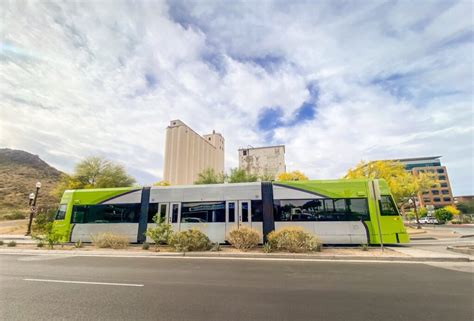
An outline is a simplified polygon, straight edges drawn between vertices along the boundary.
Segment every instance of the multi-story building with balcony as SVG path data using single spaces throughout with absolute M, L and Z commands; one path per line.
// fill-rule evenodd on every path
M 443 207 L 447 205 L 454 205 L 454 200 L 446 166 L 442 165 L 440 159 L 443 156 L 435 156 L 433 157 L 425 157 L 413 158 L 397 159 L 394 161 L 398 161 L 404 165 L 406 170 L 410 171 L 416 175 L 419 173 L 427 172 L 435 174 L 439 181 L 439 186 L 431 188 L 430 190 L 425 192 L 419 196 L 419 205 L 425 207 L 430 204 L 435 208 Z

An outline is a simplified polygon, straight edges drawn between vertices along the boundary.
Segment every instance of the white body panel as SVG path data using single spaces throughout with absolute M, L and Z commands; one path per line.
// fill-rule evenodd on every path
M 225 243 L 225 238 L 226 222 L 214 222 L 212 223 L 180 223 L 180 231 L 188 230 L 193 228 L 199 230 L 208 236 L 211 242 Z
M 205 185 L 199 185 L 181 186 L 178 188 L 169 186 L 165 187 L 153 187 L 150 192 L 150 203 L 163 202 L 188 202 L 211 201 L 221 201 L 241 199 L 247 199 L 252 200 L 261 199 L 261 183 L 236 183 L 234 184 L 215 184 L 215 186 Z
M 87 223 L 83 224 L 74 224 L 72 231 L 71 237 L 71 241 L 74 242 L 78 241 L 85 242 L 92 242 L 92 235 L 105 232 L 110 232 L 125 236 L 128 238 L 129 242 L 137 242 L 138 227 L 138 223 Z
M 259 235 L 259 243 L 262 243 L 263 245 L 263 223 L 261 222 L 251 222 L 251 227 L 257 231 L 258 231 Z
M 322 243 L 327 244 L 368 244 L 366 229 L 362 222 L 355 221 L 341 222 L 299 222 L 295 221 L 293 222 L 275 222 L 275 229 L 278 230 L 290 227 L 299 227 L 308 232 L 312 233 L 321 239 Z

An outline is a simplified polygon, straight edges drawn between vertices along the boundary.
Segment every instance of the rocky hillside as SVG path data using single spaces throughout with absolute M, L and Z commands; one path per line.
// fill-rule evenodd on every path
M 62 173 L 49 165 L 37 156 L 24 151 L 2 148 L 0 151 L 0 219 L 4 218 L 5 215 L 9 215 L 17 213 L 28 213 L 28 195 L 35 191 L 35 184 L 39 181 L 42 185 L 39 193 L 37 205 L 42 209 L 53 208 L 57 206 L 58 199 L 50 194 L 59 182 Z

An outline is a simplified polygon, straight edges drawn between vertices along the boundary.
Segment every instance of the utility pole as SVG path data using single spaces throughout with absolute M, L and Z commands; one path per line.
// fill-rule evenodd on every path
M 42 183 L 38 182 L 36 184 L 36 190 L 34 194 L 32 192 L 29 196 L 30 213 L 28 227 L 26 234 L 25 233 L 26 236 L 31 235 L 31 229 L 33 217 L 36 211 L 36 204 L 40 188 L 41 188 L 41 184 Z

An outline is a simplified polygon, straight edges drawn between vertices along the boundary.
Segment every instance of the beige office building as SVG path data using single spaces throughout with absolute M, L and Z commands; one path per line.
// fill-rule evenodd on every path
M 273 179 L 278 174 L 286 171 L 285 158 L 285 145 L 276 145 L 278 146 L 273 146 L 253 148 L 243 148 L 239 149 L 239 168 L 244 169 L 247 173 L 262 176 L 271 176 Z
M 224 169 L 224 139 L 222 135 L 214 132 L 211 134 L 201 136 L 194 131 L 180 120 L 173 120 L 167 128 L 166 133 L 164 168 L 164 175 L 163 179 L 167 181 L 172 185 L 182 185 L 193 184 L 197 179 L 199 173 L 206 169 L 211 168 L 217 173 L 223 173 Z

